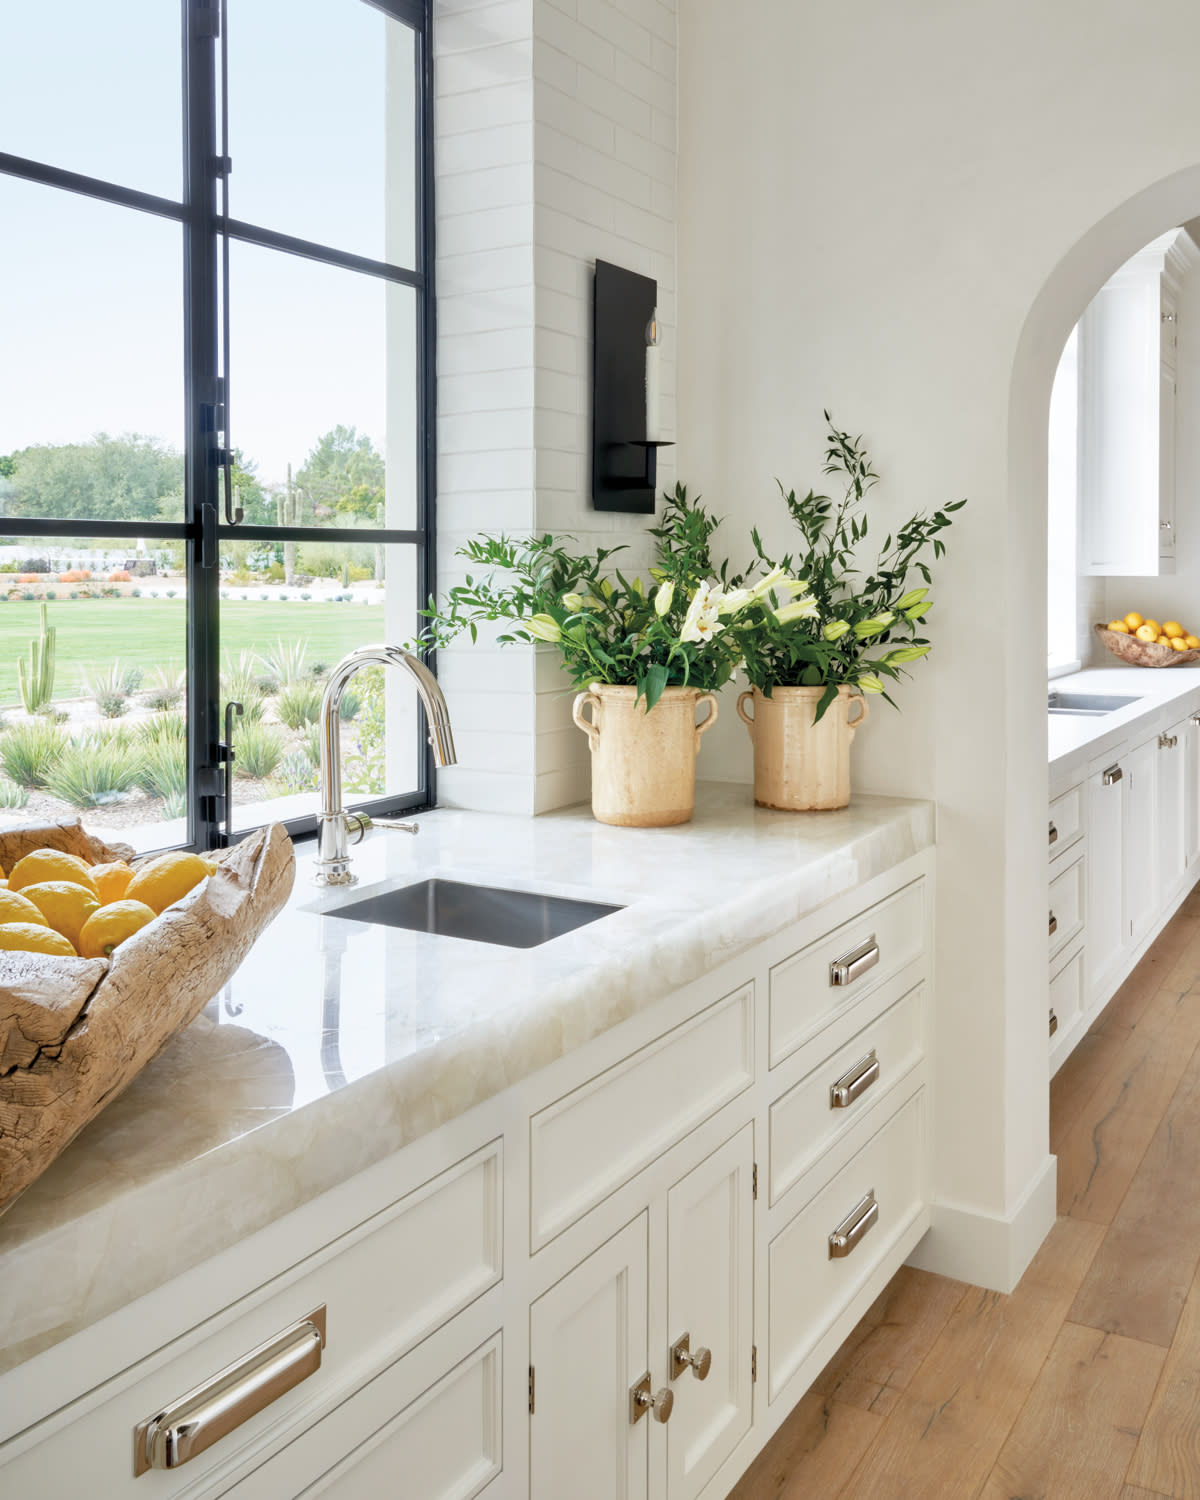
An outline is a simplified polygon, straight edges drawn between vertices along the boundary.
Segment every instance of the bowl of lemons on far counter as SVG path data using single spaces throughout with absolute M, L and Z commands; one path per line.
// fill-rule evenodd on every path
M 1184 665 L 1200 659 L 1200 638 L 1177 621 L 1169 620 L 1161 623 L 1136 611 L 1132 611 L 1122 618 L 1111 620 L 1107 625 L 1097 624 L 1095 630 L 1107 649 L 1122 660 L 1136 666 L 1161 667 Z

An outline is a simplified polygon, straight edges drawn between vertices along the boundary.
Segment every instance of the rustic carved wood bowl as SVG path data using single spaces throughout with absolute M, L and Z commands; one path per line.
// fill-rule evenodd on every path
M 28 952 L 0 951 L 0 1214 L 42 1173 L 96 1114 L 122 1091 L 179 1029 L 189 1024 L 234 973 L 257 938 L 286 902 L 294 877 L 294 852 L 282 825 L 271 825 L 217 856 L 221 868 L 118 947 L 110 959 L 66 958 Z M 44 847 L 78 855 L 90 864 L 133 856 L 127 845 L 106 845 L 73 822 L 0 832 L 0 864 L 6 874 L 23 854 Z
M 1096 624 L 1093 629 L 1107 649 L 1120 659 L 1133 666 L 1162 668 L 1179 666 L 1192 663 L 1200 659 L 1200 650 L 1190 649 L 1181 652 L 1154 642 L 1141 642 L 1132 635 L 1127 635 L 1109 629 L 1101 624 Z

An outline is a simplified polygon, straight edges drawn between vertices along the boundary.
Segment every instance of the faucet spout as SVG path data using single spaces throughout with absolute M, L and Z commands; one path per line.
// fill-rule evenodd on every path
M 435 677 L 418 657 L 400 647 L 383 644 L 362 647 L 346 656 L 330 673 L 323 696 L 320 715 L 320 786 L 321 810 L 318 819 L 318 852 L 314 882 L 320 885 L 350 885 L 358 878 L 349 870 L 350 820 L 343 809 L 340 738 L 340 707 L 347 684 L 362 667 L 375 665 L 399 667 L 411 677 L 425 712 L 434 759 L 438 767 L 455 764 L 456 756 L 448 707 Z

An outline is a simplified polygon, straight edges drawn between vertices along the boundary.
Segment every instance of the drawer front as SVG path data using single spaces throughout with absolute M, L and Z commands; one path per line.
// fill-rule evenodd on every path
M 1082 784 L 1071 789 L 1052 800 L 1049 805 L 1048 844 L 1048 856 L 1053 860 L 1063 853 L 1081 837 L 1084 831 L 1084 801 L 1085 789 Z
M 1052 1053 L 1059 1038 L 1063 1038 L 1083 1009 L 1083 964 L 1084 950 L 1080 949 L 1051 977 L 1049 987 L 1049 1001 L 1050 1009 L 1057 1023 L 1054 1033 L 1049 1037 Z
M 1052 879 L 1049 886 L 1048 943 L 1051 958 L 1058 953 L 1082 930 L 1084 919 L 1084 859 L 1080 857 Z
M 769 1400 L 773 1401 L 814 1345 L 926 1203 L 927 1117 L 926 1094 L 923 1088 L 908 1100 L 847 1164 L 771 1242 L 768 1253 Z M 872 1193 L 877 1209 L 865 1233 L 851 1218 Z M 831 1257 L 831 1235 L 840 1229 L 848 1242 L 847 1253 Z
M 535 1250 L 566 1228 L 753 1082 L 754 987 L 750 983 L 534 1116 L 531 1122 L 531 1238 Z
M 80 1493 L 79 1454 L 86 1454 L 87 1493 L 108 1500 L 112 1496 L 171 1496 L 238 1469 L 258 1451 L 311 1424 L 315 1417 L 447 1321 L 502 1277 L 501 1143 L 497 1141 L 437 1177 L 233 1307 L 210 1334 L 199 1328 L 111 1382 L 112 1394 L 90 1402 L 71 1422 L 0 1468 L 0 1493 L 62 1495 Z M 209 1387 L 219 1374 L 324 1303 L 328 1338 L 318 1370 L 258 1410 L 257 1389 L 247 1406 L 255 1413 L 185 1465 L 134 1476 L 134 1428 L 192 1391 Z
M 335 1494 L 338 1500 L 380 1500 L 391 1495 L 423 1500 L 472 1500 L 502 1469 L 502 1426 L 501 1415 L 502 1365 L 501 1338 L 498 1334 L 397 1414 L 399 1372 L 387 1370 L 227 1493 L 227 1500 L 279 1500 L 282 1496 L 313 1497 Z
M 849 1003 L 888 979 L 921 953 L 925 940 L 926 884 L 922 877 L 772 968 L 770 975 L 770 1067 L 778 1065 L 826 1025 Z M 834 972 L 841 962 L 842 973 Z
M 770 1202 L 773 1206 L 848 1128 L 857 1122 L 921 1056 L 926 986 L 917 985 L 831 1055 L 771 1106 L 769 1135 L 770 1167 Z

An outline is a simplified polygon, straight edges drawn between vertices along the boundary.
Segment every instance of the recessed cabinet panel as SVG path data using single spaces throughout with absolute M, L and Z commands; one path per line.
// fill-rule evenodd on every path
M 1110 980 L 1121 964 L 1126 931 L 1123 912 L 1125 759 L 1116 756 L 1091 768 L 1087 785 L 1088 828 L 1087 839 L 1087 934 L 1090 998 L 1092 1003 L 1112 993 Z
M 1067 864 L 1066 868 L 1053 874 L 1049 885 L 1048 926 L 1049 956 L 1053 957 L 1075 938 L 1082 928 L 1084 920 L 1084 861 L 1082 857 Z
M 1050 802 L 1048 826 L 1048 852 L 1051 860 L 1056 859 L 1074 844 L 1084 833 L 1084 811 L 1085 787 L 1081 784 L 1061 794 Z
M 669 1500 L 694 1500 L 752 1424 L 751 1354 L 753 1343 L 753 1127 L 749 1125 L 673 1187 L 668 1194 L 668 1338 L 673 1342 L 689 1334 L 690 1354 L 702 1367 L 704 1350 L 712 1360 L 702 1381 L 686 1366 L 674 1381 L 676 1401 L 667 1429 Z
M 1184 878 L 1187 863 L 1186 846 L 1186 777 L 1188 757 L 1187 743 L 1189 720 L 1175 725 L 1159 738 L 1156 772 L 1157 861 L 1160 903 L 1168 901 L 1175 895 Z
M 891 976 L 920 954 L 925 942 L 925 882 L 919 879 L 771 969 L 770 979 L 770 1066 L 775 1067 L 825 1026 L 841 1011 Z M 834 967 L 842 960 L 848 961 L 842 966 L 841 983 L 835 982 Z
M 769 1397 L 773 1402 L 814 1345 L 921 1210 L 927 1198 L 927 1144 L 926 1094 L 923 1088 L 907 1101 L 846 1165 L 773 1240 L 768 1250 Z M 840 1231 L 843 1243 L 834 1249 L 831 1236 Z
M 534 1116 L 531 1122 L 531 1230 L 533 1247 L 536 1251 L 753 1082 L 754 988 L 749 984 Z
M 919 984 L 830 1056 L 770 1107 L 770 1201 L 773 1206 L 862 1114 L 882 1098 L 920 1057 L 925 988 Z
M 533 1411 L 530 1415 L 530 1498 L 537 1500 L 646 1500 L 648 1477 L 648 1438 L 652 1415 L 630 1422 L 630 1389 L 648 1369 L 648 1215 L 644 1212 L 537 1300 L 530 1309 L 530 1362 L 533 1372 Z
M 1157 782 L 1160 751 L 1156 737 L 1137 747 L 1124 758 L 1127 769 L 1123 825 L 1123 863 L 1120 878 L 1115 871 L 1108 878 L 1122 879 L 1124 903 L 1125 942 L 1137 945 L 1148 933 L 1158 912 L 1160 895 L 1157 813 Z
M 1081 1013 L 1083 1004 L 1083 950 L 1078 950 L 1051 975 L 1049 986 L 1049 1006 L 1057 1024 L 1049 1042 L 1052 1065 L 1056 1066 L 1065 1043 L 1071 1028 Z

